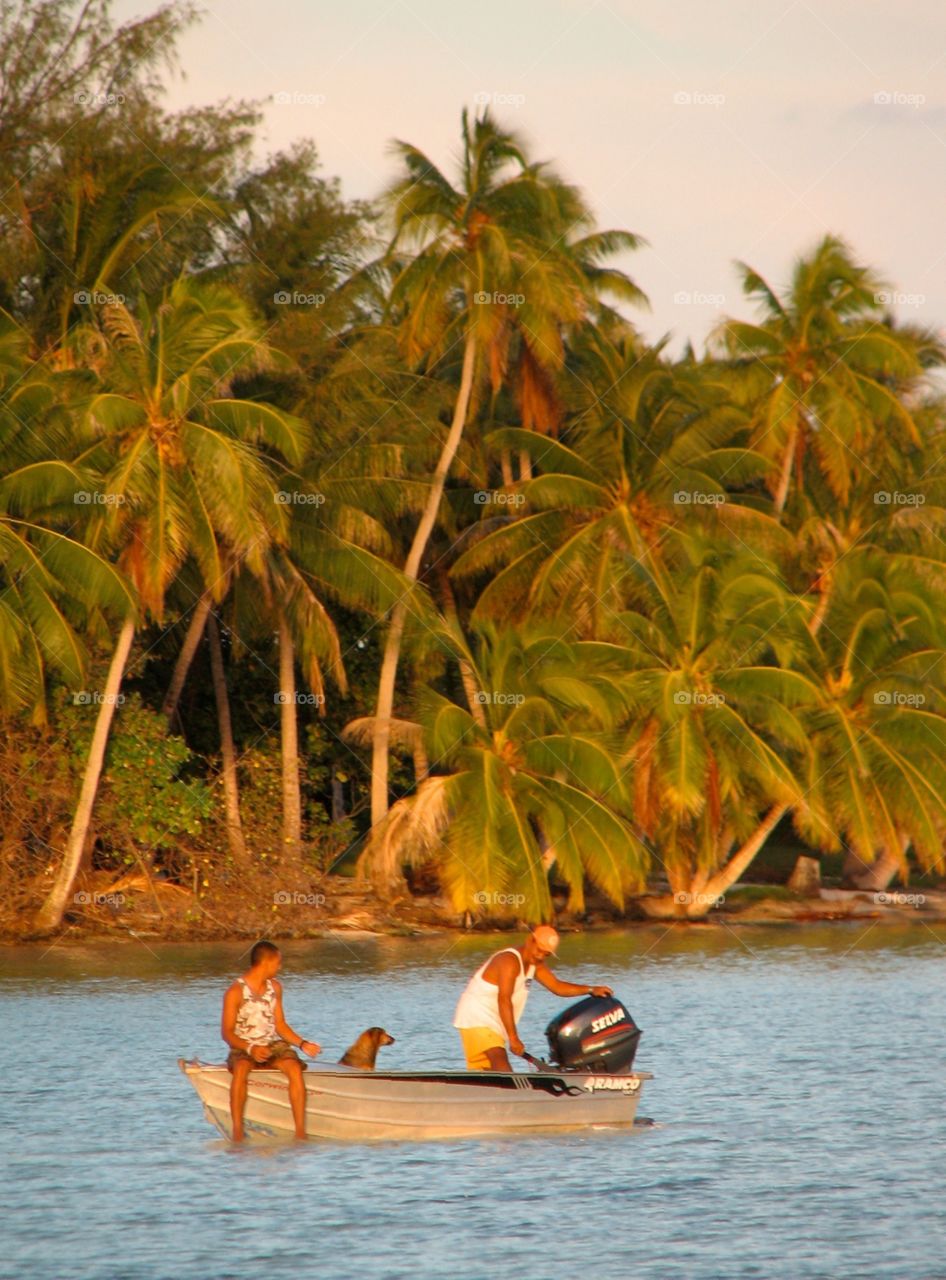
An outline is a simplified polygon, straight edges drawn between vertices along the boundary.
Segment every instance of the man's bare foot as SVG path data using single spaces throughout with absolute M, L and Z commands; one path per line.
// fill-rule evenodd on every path
M 231 1141 L 235 1143 L 241 1143 L 245 1141 L 245 1135 L 242 1129 L 238 1130 L 234 1129 Z

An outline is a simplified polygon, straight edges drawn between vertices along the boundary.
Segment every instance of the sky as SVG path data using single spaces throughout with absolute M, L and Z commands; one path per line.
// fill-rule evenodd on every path
M 583 190 L 602 227 L 626 228 L 647 238 L 648 246 L 618 261 L 650 298 L 652 309 L 632 316 L 648 339 L 670 333 L 673 352 L 689 338 L 698 349 L 720 315 L 751 316 L 751 303 L 742 296 L 733 260 L 751 263 L 776 288 L 789 283 L 793 261 L 829 232 L 841 235 L 889 284 L 893 310 L 903 318 L 944 329 L 946 316 L 946 7 L 941 0 L 675 0 L 480 0 L 472 5 L 443 0 L 203 0 L 204 20 L 180 40 L 180 70 L 168 89 L 168 107 L 239 98 L 266 100 L 262 152 L 277 150 L 304 136 L 315 139 L 325 174 L 338 176 L 347 197 L 371 198 L 395 172 L 387 145 L 392 136 L 410 141 L 447 169 L 458 151 L 460 109 L 488 103 L 501 120 L 524 135 L 535 158 L 546 159 Z M 119 20 L 151 10 L 148 0 L 117 0 L 112 11 Z

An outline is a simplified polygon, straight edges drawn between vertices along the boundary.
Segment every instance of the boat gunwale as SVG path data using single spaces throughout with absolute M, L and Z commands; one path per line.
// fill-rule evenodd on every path
M 486 1083 L 514 1080 L 577 1080 L 603 1077 L 621 1079 L 653 1080 L 653 1073 L 645 1071 L 615 1072 L 590 1070 L 584 1071 L 562 1071 L 500 1072 L 454 1068 L 423 1070 L 377 1070 L 361 1068 L 344 1068 L 339 1070 L 315 1065 L 312 1075 L 306 1075 L 307 1080 L 322 1078 L 386 1080 L 414 1080 L 428 1083 L 446 1078 L 445 1082 L 462 1079 L 472 1079 Z M 179 1058 L 178 1063 L 181 1071 L 186 1075 L 207 1071 L 229 1071 L 225 1063 L 217 1064 Z M 274 1068 L 261 1068 L 258 1074 L 273 1075 Z M 258 1073 L 251 1070 L 250 1077 Z

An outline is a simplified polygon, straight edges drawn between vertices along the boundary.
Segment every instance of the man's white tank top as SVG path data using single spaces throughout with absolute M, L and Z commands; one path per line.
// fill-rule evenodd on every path
M 506 948 L 490 957 L 474 974 L 461 996 L 457 1005 L 453 1022 L 454 1027 L 460 1029 L 487 1027 L 499 1033 L 505 1039 L 507 1034 L 499 1015 L 498 1002 L 499 986 L 484 980 L 483 973 L 495 956 L 509 952 L 515 955 L 519 963 L 520 971 L 515 983 L 511 999 L 515 1021 L 518 1025 L 528 997 L 529 986 L 536 967 L 531 964 L 526 971 L 520 952 L 514 948 Z

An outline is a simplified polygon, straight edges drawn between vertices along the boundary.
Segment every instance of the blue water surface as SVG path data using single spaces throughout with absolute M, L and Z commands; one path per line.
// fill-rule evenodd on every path
M 195 1093 L 175 1065 L 178 1055 L 220 1060 L 219 1005 L 227 980 L 246 965 L 242 946 L 174 946 L 137 942 L 0 950 L 0 1130 L 6 1154 L 0 1222 L 0 1276 L 46 1280 L 230 1280 L 427 1278 L 703 1280 L 933 1280 L 946 1277 L 946 1089 L 946 930 L 867 925 L 797 929 L 639 928 L 623 933 L 572 935 L 563 941 L 557 970 L 579 981 L 610 981 L 645 1031 L 636 1066 L 653 1071 L 640 1108 L 659 1123 L 647 1131 L 368 1145 L 319 1143 L 236 1150 L 208 1128 Z M 288 1020 L 336 1059 L 362 1028 L 379 1023 L 398 1038 L 380 1060 L 388 1067 L 461 1066 L 451 1016 L 458 992 L 475 965 L 506 939 L 448 935 L 431 939 L 343 939 L 285 944 L 284 979 Z M 521 1023 L 528 1049 L 544 1052 L 544 1025 L 563 1005 L 537 988 Z

